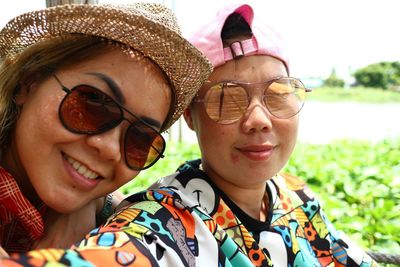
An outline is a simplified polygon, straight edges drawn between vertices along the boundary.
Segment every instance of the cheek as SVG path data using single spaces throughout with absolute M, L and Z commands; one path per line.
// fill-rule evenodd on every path
M 223 152 L 230 148 L 231 144 L 234 143 L 235 134 L 235 130 L 227 125 L 220 125 L 212 121 L 207 118 L 200 118 L 200 120 L 196 123 L 197 125 L 196 131 L 198 136 L 198 141 L 201 147 L 203 147 L 208 150 L 213 152 L 215 154 L 223 154 Z
M 233 153 L 232 158 L 233 163 L 237 164 L 240 163 L 240 159 L 239 155 L 235 154 L 234 155 Z
M 47 102 L 37 103 L 37 105 L 33 105 L 25 109 L 21 117 L 21 121 L 26 127 L 30 128 L 35 132 L 43 132 L 43 134 L 47 133 L 51 136 L 51 132 L 55 129 L 59 129 L 60 126 L 62 126 L 58 116 L 58 104 L 55 104 L 55 101 Z
M 276 122 L 275 126 L 277 130 L 280 137 L 280 141 L 284 144 L 286 149 L 291 153 L 295 145 L 297 140 L 298 128 L 298 117 L 294 117 L 288 120 L 282 120 L 278 122 Z
M 194 130 L 195 130 L 200 148 L 202 151 L 202 156 L 208 157 L 209 161 L 212 161 L 211 158 L 218 161 L 222 158 L 226 160 L 232 160 L 231 157 L 230 149 L 232 145 L 237 137 L 237 128 L 238 128 L 236 124 L 230 125 L 221 125 L 211 120 L 206 113 L 200 106 L 197 106 L 191 110 L 193 126 Z M 236 157 L 235 162 L 238 161 Z
M 34 149 L 27 147 L 29 146 L 33 147 L 35 146 L 40 147 L 41 150 L 46 150 L 49 144 L 65 138 L 65 134 L 68 133 L 62 125 L 58 116 L 58 109 L 59 103 L 56 98 L 52 99 L 48 99 L 43 101 L 35 99 L 31 102 L 24 104 L 21 111 L 16 127 L 16 137 L 17 143 L 25 153 L 28 151 L 34 151 L 39 152 Z

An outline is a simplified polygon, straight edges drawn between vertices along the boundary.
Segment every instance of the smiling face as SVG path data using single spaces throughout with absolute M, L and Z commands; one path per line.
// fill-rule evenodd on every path
M 21 112 L 15 128 L 15 133 L 10 150 L 6 153 L 5 166 L 15 176 L 20 186 L 30 199 L 35 201 L 37 196 L 49 207 L 60 212 L 68 212 L 78 209 L 90 201 L 114 191 L 137 175 L 139 173 L 127 167 L 124 156 L 124 135 L 130 123 L 125 120 L 114 128 L 103 133 L 94 135 L 76 134 L 69 131 L 62 125 L 58 115 L 60 103 L 66 94 L 54 77 L 50 77 L 40 83 L 35 83 L 28 88 L 23 88 L 17 99 L 17 104 L 21 106 Z M 65 87 L 70 89 L 79 84 L 86 84 L 97 88 L 121 103 L 129 111 L 150 124 L 158 130 L 166 118 L 172 97 L 170 86 L 160 70 L 147 59 L 143 58 L 132 58 L 117 48 L 108 48 L 105 52 L 93 58 L 57 71 L 56 75 Z M 124 115 L 130 122 L 136 120 L 125 111 Z M 112 82 L 118 90 L 112 89 Z
M 247 110 L 241 118 L 234 123 L 226 125 L 220 124 L 210 119 L 205 110 L 204 103 L 198 102 L 192 104 L 191 108 L 186 110 L 184 115 L 189 127 L 196 131 L 199 144 L 202 153 L 203 167 L 217 185 L 227 191 L 237 188 L 250 188 L 265 187 L 265 181 L 273 176 L 284 166 L 292 152 L 296 142 L 298 126 L 298 115 L 287 119 L 279 119 L 271 115 L 261 100 L 263 89 L 255 87 Z M 211 85 L 223 81 L 236 81 L 252 83 L 258 83 L 267 81 L 277 77 L 286 77 L 287 73 L 284 64 L 274 57 L 257 55 L 244 57 L 238 60 L 230 61 L 214 70 L 209 80 L 199 92 L 199 96 L 203 98 Z

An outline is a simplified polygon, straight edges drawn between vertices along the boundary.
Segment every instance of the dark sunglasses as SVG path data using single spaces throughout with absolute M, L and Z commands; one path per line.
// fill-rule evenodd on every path
M 304 104 L 306 92 L 312 91 L 306 88 L 300 80 L 292 77 L 280 77 L 265 82 L 257 83 L 248 83 L 233 81 L 220 82 L 211 86 L 208 90 L 203 98 L 195 97 L 194 102 L 204 102 L 206 112 L 211 119 L 221 124 L 230 124 L 239 120 L 246 111 L 251 101 L 251 89 L 260 88 L 263 90 L 262 100 L 270 113 L 277 118 L 286 119 L 295 116 L 302 108 Z
M 52 74 L 66 94 L 59 106 L 59 117 L 64 127 L 73 133 L 93 135 L 105 132 L 117 126 L 124 120 L 128 121 L 130 124 L 126 130 L 124 138 L 124 150 L 125 162 L 129 168 L 138 171 L 148 168 L 157 162 L 158 159 L 164 157 L 163 153 L 165 149 L 165 141 L 161 134 L 151 126 L 126 109 L 111 97 L 102 91 L 92 86 L 84 84 L 80 84 L 70 89 L 63 85 L 56 75 Z M 124 112 L 130 114 L 135 120 L 132 122 L 124 117 Z

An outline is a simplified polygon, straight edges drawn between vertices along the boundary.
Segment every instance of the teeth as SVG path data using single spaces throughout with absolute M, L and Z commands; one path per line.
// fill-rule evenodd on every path
M 89 179 L 95 179 L 100 175 L 90 170 L 79 162 L 69 157 L 65 156 L 65 157 L 67 160 L 77 172 Z

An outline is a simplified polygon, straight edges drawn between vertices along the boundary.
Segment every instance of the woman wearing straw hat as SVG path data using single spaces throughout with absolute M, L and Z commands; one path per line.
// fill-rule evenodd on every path
M 27 13 L 13 19 L 1 30 L 0 37 L 0 196 L 0 244 L 8 253 L 21 252 L 40 247 L 64 247 L 79 239 L 96 225 L 96 215 L 108 216 L 110 199 L 105 197 L 136 176 L 140 171 L 153 165 L 164 154 L 165 142 L 161 133 L 176 121 L 211 71 L 211 66 L 204 56 L 181 36 L 175 17 L 169 10 L 159 4 L 134 4 L 127 6 L 95 5 L 65 5 Z

